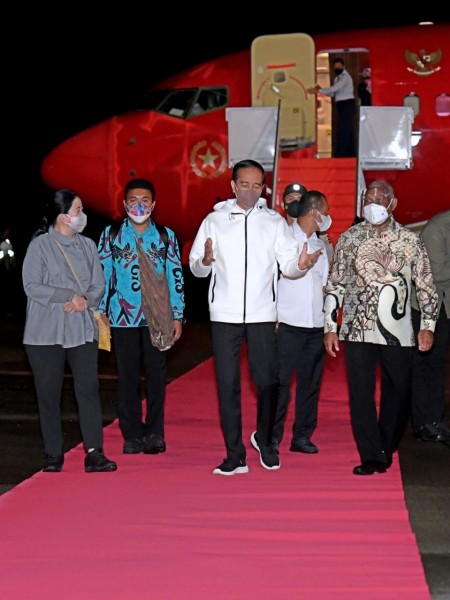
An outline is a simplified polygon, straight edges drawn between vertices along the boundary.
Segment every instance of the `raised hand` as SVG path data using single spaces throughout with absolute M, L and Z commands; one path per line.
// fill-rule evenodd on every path
M 213 254 L 212 244 L 212 240 L 209 236 L 205 242 L 205 247 L 204 256 L 202 260 L 202 264 L 205 266 L 210 266 L 215 260 Z
M 314 266 L 322 253 L 322 249 L 319 249 L 312 253 L 308 255 L 308 246 L 307 242 L 305 242 L 299 257 L 298 268 L 301 270 L 308 270 Z

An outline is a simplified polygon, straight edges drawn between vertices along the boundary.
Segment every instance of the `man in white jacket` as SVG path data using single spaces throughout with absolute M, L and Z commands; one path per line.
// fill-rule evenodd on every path
M 308 255 L 306 246 L 299 255 L 298 243 L 290 232 L 284 219 L 277 211 L 268 208 L 265 199 L 261 197 L 265 180 L 265 170 L 255 161 L 248 159 L 239 162 L 233 167 L 231 187 L 236 197 L 216 204 L 213 211 L 202 222 L 190 252 L 190 269 L 196 277 L 211 277 L 208 295 L 212 332 L 213 349 L 218 390 L 220 418 L 227 454 L 222 464 L 213 470 L 213 474 L 230 475 L 247 473 L 246 452 L 242 437 L 240 353 L 243 341 L 247 342 L 249 366 L 252 378 L 257 390 L 257 426 L 251 437 L 251 444 L 259 452 L 261 465 L 268 470 L 280 469 L 278 451 L 271 441 L 277 401 L 277 365 L 275 327 L 277 318 L 277 285 L 279 269 L 286 277 L 300 277 L 318 257 L 317 252 Z

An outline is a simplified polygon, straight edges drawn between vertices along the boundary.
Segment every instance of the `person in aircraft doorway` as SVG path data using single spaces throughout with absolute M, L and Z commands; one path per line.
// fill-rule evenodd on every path
M 308 94 L 324 94 L 333 98 L 337 114 L 337 118 L 335 142 L 335 150 L 332 157 L 355 157 L 355 134 L 354 130 L 355 110 L 356 109 L 353 79 L 346 69 L 343 59 L 339 58 L 333 59 L 335 77 L 331 86 L 322 88 L 317 84 L 313 87 L 307 89 Z

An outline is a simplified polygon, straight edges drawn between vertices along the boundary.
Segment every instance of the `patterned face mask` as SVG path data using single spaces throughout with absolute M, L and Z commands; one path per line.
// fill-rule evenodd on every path
M 126 210 L 131 220 L 138 224 L 142 223 L 149 219 L 151 212 L 151 208 L 143 203 L 137 202 L 132 206 L 126 205 Z

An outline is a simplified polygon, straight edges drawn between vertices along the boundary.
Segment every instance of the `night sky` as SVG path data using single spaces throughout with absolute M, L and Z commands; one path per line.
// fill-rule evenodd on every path
M 125 2 L 128 12 L 124 15 L 117 12 L 99 15 L 97 4 L 91 3 L 97 13 L 64 4 L 47 15 L 41 5 L 31 13 L 17 15 L 4 23 L 4 37 L 8 28 L 13 40 L 4 51 L 4 68 L 7 80 L 4 90 L 4 150 L 9 168 L 3 175 L 4 188 L 0 205 L 0 225 L 9 224 L 20 253 L 37 225 L 36 220 L 41 214 L 40 208 L 51 192 L 41 181 L 39 171 L 41 162 L 47 153 L 65 139 L 116 114 L 132 109 L 152 85 L 180 71 L 220 55 L 249 48 L 253 39 L 261 34 L 304 32 L 312 35 L 328 31 L 413 24 L 424 19 L 443 22 L 442 15 L 423 14 L 415 18 L 409 15 L 401 20 L 394 20 L 381 13 L 379 18 L 345 18 L 344 5 L 337 5 L 325 21 L 301 16 L 298 28 L 292 28 L 292 16 L 271 15 L 259 8 L 254 8 L 245 16 L 235 8 L 219 18 L 217 5 L 203 4 L 187 17 L 184 13 L 178 17 L 171 12 L 165 21 L 137 9 L 133 12 L 133 2 Z M 213 24 L 207 28 L 198 23 L 190 23 L 196 19 Z

